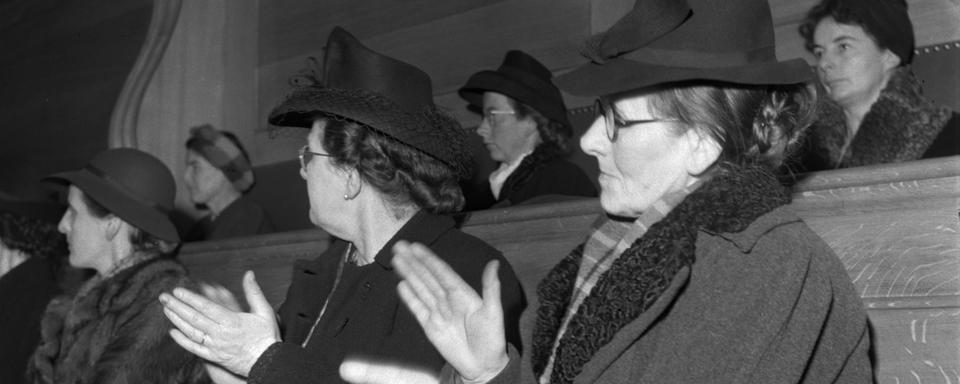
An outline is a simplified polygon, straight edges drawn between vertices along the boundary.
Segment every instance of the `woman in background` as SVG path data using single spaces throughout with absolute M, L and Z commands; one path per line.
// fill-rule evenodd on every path
M 819 108 L 817 121 L 811 131 L 806 155 L 800 166 L 810 171 L 906 161 L 960 154 L 960 116 L 946 107 L 938 106 L 923 96 L 921 86 L 910 68 L 915 46 L 914 35 L 905 0 L 824 0 L 809 11 L 800 29 L 807 48 L 816 57 L 819 79 L 828 96 Z
M 775 173 L 803 133 L 812 116 L 815 98 L 804 84 L 812 75 L 804 60 L 776 60 L 773 27 L 767 1 L 742 0 L 672 0 L 638 0 L 633 11 L 587 45 L 588 63 L 557 79 L 559 87 L 575 95 L 598 97 L 598 117 L 580 140 L 582 150 L 598 160 L 603 214 L 590 238 L 560 261 L 538 285 L 538 308 L 525 314 L 521 326 L 526 344 L 521 358 L 495 326 L 500 315 L 495 274 L 486 275 L 482 297 L 452 274 L 444 264 L 420 245 L 398 244 L 394 263 L 404 279 L 398 290 L 451 367 L 443 378 L 475 383 L 862 383 L 872 381 L 867 315 L 843 265 L 829 247 L 787 205 L 792 197 Z M 354 362 L 343 367 L 344 376 L 362 383 L 380 369 Z
M 184 179 L 192 202 L 209 210 L 210 214 L 202 218 L 186 236 L 185 241 L 215 240 L 229 238 L 242 237 L 274 232 L 274 224 L 262 207 L 245 195 L 255 184 L 253 169 L 248 155 L 234 134 L 226 131 L 218 131 L 209 125 L 201 125 L 190 129 L 191 136 L 186 143 L 187 150 L 187 159 Z
M 94 270 L 97 274 L 82 285 L 75 296 L 60 296 L 49 303 L 41 323 L 41 341 L 33 355 L 28 371 L 31 382 L 49 384 L 72 383 L 192 383 L 207 379 L 199 360 L 166 336 L 172 325 L 164 316 L 156 299 L 160 293 L 189 284 L 184 267 L 170 256 L 180 240 L 167 214 L 173 207 L 176 188 L 172 174 L 160 160 L 140 150 L 121 148 L 100 152 L 83 169 L 53 175 L 52 179 L 68 184 L 68 207 L 57 227 L 65 235 L 69 249 L 69 262 L 74 267 Z
M 563 159 L 570 152 L 572 129 L 567 117 L 567 110 L 559 91 L 552 82 L 552 73 L 536 59 L 518 49 L 507 53 L 501 66 L 496 71 L 488 70 L 473 74 L 459 91 L 460 96 L 469 102 L 471 107 L 483 115 L 476 132 L 482 138 L 491 158 L 500 165 L 487 179 L 476 194 L 467 198 L 468 210 L 481 209 L 520 204 L 533 198 L 552 195 L 596 197 L 596 189 L 581 168 Z

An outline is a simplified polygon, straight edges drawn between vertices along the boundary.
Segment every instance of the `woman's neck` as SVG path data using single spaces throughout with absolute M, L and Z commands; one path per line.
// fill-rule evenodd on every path
M 410 208 L 406 209 L 389 208 L 383 200 L 378 199 L 363 206 L 367 209 L 362 209 L 358 216 L 358 223 L 356 235 L 353 240 L 349 240 L 356 250 L 356 261 L 358 265 L 366 265 L 372 263 L 377 255 L 391 238 L 402 228 L 418 210 Z

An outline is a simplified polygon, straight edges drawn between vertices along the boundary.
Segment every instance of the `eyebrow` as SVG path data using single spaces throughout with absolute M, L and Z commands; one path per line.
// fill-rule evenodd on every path
M 837 37 L 830 41 L 830 43 L 837 43 L 845 41 L 860 41 L 854 37 L 853 36 L 844 34 Z M 825 48 L 823 47 L 825 46 L 814 43 L 812 46 L 814 49 L 817 48 Z

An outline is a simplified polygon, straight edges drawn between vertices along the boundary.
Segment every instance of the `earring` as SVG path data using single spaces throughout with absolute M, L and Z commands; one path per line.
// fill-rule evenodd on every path
M 351 198 L 346 194 L 345 193 L 343 197 L 344 199 L 345 200 L 351 200 Z

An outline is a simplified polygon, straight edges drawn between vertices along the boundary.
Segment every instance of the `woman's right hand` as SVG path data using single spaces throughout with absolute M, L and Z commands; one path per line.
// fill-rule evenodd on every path
M 502 306 L 500 300 L 500 284 L 497 274 L 499 261 L 492 261 L 485 267 L 482 278 L 483 298 L 453 270 L 424 245 L 399 241 L 393 248 L 394 255 L 393 264 L 403 279 L 398 286 L 399 294 L 420 324 L 428 338 L 446 360 L 459 374 L 465 383 L 481 383 L 489 381 L 503 370 L 509 362 L 506 346 Z

